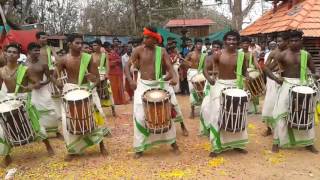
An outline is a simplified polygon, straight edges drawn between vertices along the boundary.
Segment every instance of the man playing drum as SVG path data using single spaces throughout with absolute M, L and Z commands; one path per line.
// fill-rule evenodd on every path
M 205 53 L 201 53 L 202 45 L 202 39 L 196 39 L 195 42 L 195 46 L 194 51 L 190 52 L 186 57 L 184 62 L 183 63 L 189 68 L 187 73 L 187 77 L 189 86 L 190 97 L 191 107 L 191 112 L 190 117 L 194 119 L 194 112 L 195 106 L 201 106 L 202 100 L 203 97 L 201 97 L 194 86 L 192 82 L 192 78 L 194 78 L 199 75 L 202 75 L 202 72 L 206 55 Z M 204 77 L 203 80 L 205 80 Z
M 314 122 L 314 107 L 304 101 L 299 101 L 291 103 L 292 100 L 296 99 L 300 99 L 300 97 L 296 98 L 292 97 L 292 93 L 297 85 L 303 90 L 305 88 L 305 92 L 302 91 L 303 97 L 307 96 L 310 91 L 316 94 L 314 90 L 308 86 L 313 85 L 308 81 L 307 74 L 309 69 L 313 75 L 316 73 L 311 55 L 306 51 L 302 50 L 302 39 L 303 31 L 291 30 L 290 35 L 288 48 L 280 53 L 277 59 L 282 72 L 281 73 L 281 77 L 277 78 L 271 73 L 268 75 L 281 85 L 278 92 L 277 99 L 273 112 L 273 116 L 275 123 L 272 151 L 274 152 L 278 152 L 280 147 L 286 148 L 291 147 L 304 147 L 308 150 L 314 153 L 318 153 L 318 150 L 314 146 L 315 133 Z M 305 126 L 301 122 L 311 121 L 311 126 L 308 124 L 307 128 L 297 128 L 291 124 L 291 111 L 288 110 L 297 104 L 300 106 L 293 107 L 293 111 L 310 109 L 313 113 L 306 113 L 307 116 L 299 117 L 299 124 L 296 124 L 300 127 Z M 314 101 L 311 97 L 307 102 Z M 296 112 L 297 115 L 301 114 L 300 112 Z M 317 71 L 317 78 L 319 77 Z
M 60 59 L 59 60 L 57 66 L 58 70 L 66 70 L 67 74 L 67 83 L 63 87 L 63 92 L 66 93 L 76 89 L 82 88 L 87 89 L 92 89 L 92 100 L 94 104 L 98 109 L 102 109 L 98 95 L 96 90 L 94 87 L 100 82 L 98 68 L 93 62 L 91 55 L 81 52 L 83 40 L 81 35 L 77 34 L 71 34 L 68 38 L 69 53 Z M 68 155 L 65 160 L 69 161 L 76 155 L 82 154 L 85 149 L 93 145 L 98 144 L 100 145 L 101 154 L 106 155 L 107 153 L 103 141 L 103 137 L 108 133 L 108 129 L 104 127 L 97 127 L 91 133 L 75 134 L 70 132 L 71 127 L 66 125 L 71 123 L 66 121 L 71 119 L 67 116 L 66 108 L 62 108 L 62 124 L 63 134 L 68 151 Z M 92 115 L 92 111 L 89 106 L 83 110 Z M 104 122 L 96 122 L 99 126 L 104 124 Z M 78 99 L 74 96 L 69 98 Z M 65 100 L 68 98 L 64 96 Z M 91 124 L 95 122 L 90 121 Z M 85 102 L 83 101 L 85 105 L 87 101 Z M 68 115 L 71 113 L 69 111 Z M 91 101 L 91 98 L 88 100 Z M 80 96 L 81 94 L 77 94 Z
M 222 48 L 222 43 L 219 41 L 213 41 L 212 44 L 212 54 L 207 56 L 206 57 L 204 66 L 203 73 L 206 79 L 209 79 L 213 74 L 214 72 L 217 76 L 217 69 L 214 69 L 213 64 L 213 57 L 215 54 L 219 54 L 222 52 L 220 52 Z M 200 135 L 209 136 L 209 121 L 207 121 L 203 118 L 202 111 L 200 111 Z M 212 86 L 208 81 L 209 80 L 206 80 L 206 83 L 204 91 L 205 91 L 205 96 L 207 96 L 210 94 L 210 90 Z M 209 99 L 209 98 L 204 97 L 203 102 L 206 101 L 206 104 Z
M 2 96 L 0 97 L 0 101 L 4 101 L 3 100 L 17 97 L 22 99 L 26 99 L 27 95 L 26 90 L 33 88 L 30 84 L 27 89 L 27 68 L 23 65 L 18 65 L 17 60 L 19 57 L 20 51 L 20 47 L 16 44 L 9 44 L 6 48 L 6 53 L 8 61 L 6 66 L 0 68 L 0 85 Z M 46 147 L 49 155 L 53 155 L 53 151 L 48 139 L 47 140 L 47 135 L 45 129 L 39 122 L 39 118 L 38 113 L 35 107 L 31 103 L 29 96 L 25 106 L 29 118 L 27 123 L 31 123 L 32 129 L 35 134 L 34 140 L 39 139 L 37 140 L 42 140 Z M 0 154 L 5 156 L 4 163 L 6 166 L 12 161 L 9 154 L 12 147 L 11 143 L 6 136 L 3 129 L 0 125 Z M 4 120 L 0 118 L 1 122 Z M 30 47 L 27 49 L 31 49 Z
M 61 101 L 60 97 L 50 97 L 46 94 L 45 96 L 49 102 L 48 106 L 40 108 L 42 109 L 40 110 L 49 111 L 51 112 L 47 115 L 43 115 L 40 122 L 45 127 L 49 137 L 54 136 L 61 136 L 58 132 L 58 128 L 61 121 Z M 55 60 L 56 54 L 48 44 L 47 40 L 47 36 L 49 36 L 44 32 L 41 31 L 36 33 L 36 38 L 39 45 L 41 46 L 40 50 L 40 54 L 39 58 L 40 62 L 47 65 L 49 69 L 51 74 L 53 74 L 55 70 Z M 45 88 L 49 89 L 49 94 L 50 96 L 50 92 L 54 87 L 58 90 L 51 81 L 51 84 L 49 84 L 45 85 Z M 43 97 L 39 97 L 37 98 L 41 98 Z
M 280 85 L 270 77 L 267 77 L 266 89 L 266 93 L 263 106 L 262 113 L 262 120 L 266 123 L 267 127 L 267 129 L 265 133 L 264 132 L 264 136 L 267 136 L 272 134 L 272 129 L 274 129 L 275 122 L 272 115 L 277 98 L 278 88 L 279 90 Z M 277 43 L 278 47 L 270 53 L 267 59 L 264 67 L 263 69 L 266 75 L 272 74 L 277 77 L 281 76 L 279 71 L 280 71 L 277 58 L 281 52 L 282 52 L 287 49 L 289 37 L 289 32 L 285 32 L 280 34 L 281 35 L 277 37 Z
M 204 122 L 203 127 L 210 130 L 210 142 L 211 142 L 213 151 L 209 154 L 211 158 L 222 152 L 231 149 L 235 149 L 242 153 L 247 153 L 245 147 L 248 141 L 248 135 L 245 127 L 246 125 L 246 120 L 241 121 L 242 129 L 240 132 L 236 131 L 230 132 L 221 127 L 222 122 L 221 112 L 225 109 L 221 107 L 220 102 L 225 89 L 234 89 L 245 96 L 247 102 L 247 94 L 242 90 L 244 73 L 248 66 L 248 57 L 242 52 L 238 52 L 237 48 L 240 37 L 239 33 L 235 31 L 228 31 L 224 37 L 224 49 L 217 53 L 213 54 L 212 58 L 214 70 L 219 73 L 213 73 L 212 77 L 207 75 L 206 76 L 207 79 L 212 86 L 210 89 L 210 94 L 204 98 L 201 108 L 201 114 Z M 241 117 L 245 117 L 246 111 L 245 105 L 240 108 L 242 112 Z M 207 66 L 205 71 L 210 71 L 209 67 Z M 235 93 L 235 98 L 240 93 Z M 241 103 L 233 103 L 235 106 Z M 235 117 L 235 119 L 239 119 L 239 117 Z
M 93 51 L 92 55 L 93 61 L 98 68 L 100 76 L 100 82 L 98 88 L 99 89 L 101 89 L 97 92 L 102 94 L 104 95 L 100 95 L 101 105 L 106 107 L 110 107 L 111 106 L 113 116 L 115 116 L 116 115 L 114 103 L 112 95 L 112 92 L 109 80 L 108 79 L 109 68 L 108 57 L 108 53 L 102 52 L 101 53 L 102 43 L 100 39 L 97 39 L 91 43 Z M 102 92 L 103 89 L 106 92 Z
M 179 152 L 178 146 L 176 142 L 176 129 L 174 125 L 174 120 L 177 120 L 181 122 L 181 126 L 184 135 L 187 135 L 188 133 L 183 123 L 182 114 L 176 98 L 173 89 L 170 85 L 175 85 L 177 82 L 177 77 L 174 71 L 168 55 L 164 48 L 155 45 L 162 42 L 161 36 L 157 33 L 155 28 L 149 27 L 144 29 L 144 44 L 135 48 L 133 52 L 130 60 L 125 67 L 126 78 L 129 80 L 131 87 L 135 90 L 134 95 L 134 108 L 133 112 L 134 124 L 134 141 L 133 145 L 136 153 L 134 157 L 138 158 L 142 156 L 144 151 L 153 145 L 161 143 L 171 144 L 171 145 L 175 152 Z M 146 125 L 149 118 L 149 116 L 155 116 L 154 112 L 148 111 L 148 107 L 144 107 L 142 96 L 146 92 L 153 89 L 161 89 L 160 92 L 167 91 L 167 96 L 171 96 L 169 110 L 172 112 L 168 112 L 158 115 L 169 116 L 169 121 L 170 127 L 166 129 L 166 132 L 160 133 L 152 133 Z M 133 80 L 130 74 L 130 67 L 132 63 L 139 71 L 137 83 Z M 159 97 L 157 93 L 150 98 L 155 98 Z M 163 80 L 163 72 L 167 72 L 166 76 Z
M 249 58 L 249 66 L 250 70 L 248 71 L 254 71 L 258 69 L 259 69 L 259 65 L 254 56 L 249 50 L 250 45 L 251 41 L 252 40 L 248 37 L 244 36 L 245 37 L 241 37 L 241 46 L 242 50 Z M 259 97 L 253 97 L 251 100 L 249 107 L 249 113 L 253 113 L 258 114 L 259 110 Z

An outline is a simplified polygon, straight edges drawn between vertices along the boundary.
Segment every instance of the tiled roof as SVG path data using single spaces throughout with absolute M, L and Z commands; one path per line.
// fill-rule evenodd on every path
M 175 27 L 188 26 L 186 27 L 195 26 L 204 26 L 213 25 L 215 22 L 210 19 L 171 19 L 173 20 L 169 20 L 169 22 L 164 26 L 169 27 Z
M 293 29 L 299 29 L 303 31 L 305 37 L 320 37 L 320 0 L 300 0 L 299 3 L 294 6 L 289 10 L 287 2 L 280 5 L 274 14 L 272 10 L 266 13 L 256 21 L 243 30 L 241 31 L 241 35 L 252 35 L 262 33 L 262 34 L 267 33 L 279 32 L 288 30 Z

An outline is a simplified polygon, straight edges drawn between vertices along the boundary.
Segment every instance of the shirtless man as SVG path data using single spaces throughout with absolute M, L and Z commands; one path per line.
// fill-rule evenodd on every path
M 203 118 L 203 126 L 212 133 L 210 133 L 210 139 L 212 146 L 213 151 L 210 153 L 210 157 L 213 157 L 220 153 L 229 149 L 233 149 L 238 151 L 242 153 L 247 153 L 245 147 L 248 142 L 248 135 L 246 129 L 240 132 L 232 133 L 220 129 L 219 122 L 220 103 L 221 91 L 225 88 L 238 86 L 236 87 L 242 90 L 243 86 L 243 76 L 247 76 L 248 74 L 246 70 L 248 66 L 248 56 L 242 52 L 238 52 L 237 48 L 240 37 L 239 33 L 234 31 L 230 31 L 224 35 L 224 49 L 217 53 L 213 54 L 212 58 L 214 70 L 219 73 L 215 73 L 211 76 L 207 76 L 207 79 L 212 86 L 210 89 L 210 94 L 204 98 L 201 108 L 201 114 Z M 209 71 L 212 69 L 208 69 L 204 71 Z M 206 68 L 210 68 L 207 65 Z
M 25 74 L 25 78 L 23 78 L 22 82 L 17 82 L 17 77 L 20 72 L 19 69 L 25 67 L 22 65 L 18 65 L 17 61 L 20 55 L 20 47 L 16 44 L 9 44 L 6 48 L 6 55 L 8 60 L 7 65 L 0 69 L 0 86 L 4 82 L 8 94 L 12 94 L 16 92 L 19 93 L 23 93 L 28 90 L 32 90 L 33 88 L 37 88 L 41 85 L 38 86 L 31 84 L 35 78 L 37 80 L 37 74 L 32 72 L 35 67 L 29 68 L 27 69 L 27 73 Z M 3 133 L 1 133 L 0 140 L 0 149 L 1 155 L 5 155 L 4 163 L 6 166 L 10 164 L 12 160 L 9 154 L 12 147 L 6 140 L 3 136 Z M 48 152 L 50 156 L 54 154 L 53 150 L 45 133 L 45 129 L 39 124 L 40 128 L 40 132 L 35 132 L 37 137 L 40 137 L 45 145 Z M 39 47 L 36 51 L 32 43 L 28 47 L 28 51 L 31 59 L 29 63 L 35 62 L 33 60 L 39 56 Z M 27 105 L 26 109 L 29 115 L 29 119 L 34 118 L 29 112 L 31 111 L 35 111 L 31 106 Z M 36 68 L 43 73 L 43 70 L 41 65 Z M 32 121 L 39 123 L 39 119 L 36 118 Z M 2 150 L 7 148 L 7 151 Z M 20 83 L 20 86 L 16 85 Z M 30 83 L 28 86 L 27 82 Z M 1 127 L 1 131 L 3 131 Z M 48 71 L 45 72 L 48 73 Z
M 190 117 L 193 118 L 194 118 L 194 112 L 195 106 L 201 106 L 202 101 L 202 97 L 199 97 L 195 89 L 194 88 L 192 83 L 191 80 L 195 75 L 200 74 L 201 74 L 204 66 L 204 63 L 206 54 L 202 53 L 201 54 L 202 44 L 202 40 L 200 39 L 196 39 L 195 42 L 195 46 L 194 51 L 190 52 L 186 57 L 184 62 L 183 63 L 189 68 L 187 73 L 187 77 L 188 81 L 190 94 L 191 112 Z
M 319 73 L 315 71 L 314 63 L 313 63 L 311 55 L 306 51 L 302 50 L 302 37 L 303 33 L 302 31 L 292 30 L 290 34 L 288 49 L 285 50 L 280 53 L 277 59 L 281 70 L 281 77 L 277 78 L 271 73 L 268 75 L 281 85 L 278 92 L 277 101 L 274 108 L 273 113 L 273 118 L 275 119 L 274 138 L 272 149 L 273 152 L 278 152 L 280 147 L 297 147 L 302 146 L 313 153 L 318 153 L 318 150 L 314 147 L 315 131 L 314 124 L 311 129 L 304 130 L 300 129 L 300 130 L 294 128 L 287 123 L 287 115 L 289 107 L 289 92 L 292 87 L 297 84 L 301 85 L 308 84 L 307 74 L 308 70 L 314 75 L 316 72 L 315 78 L 319 79 Z M 312 118 L 309 115 L 308 118 Z
M 171 102 L 177 118 L 182 119 L 181 112 L 176 100 L 173 88 L 169 85 L 175 85 L 177 82 L 177 77 L 174 71 L 168 55 L 164 48 L 155 45 L 162 42 L 161 36 L 157 33 L 155 28 L 149 27 L 144 29 L 144 44 L 135 48 L 132 54 L 130 61 L 126 64 L 125 69 L 126 78 L 127 78 L 131 86 L 135 91 L 134 98 L 134 148 L 136 153 L 135 156 L 137 158 L 141 157 L 146 149 L 154 144 L 162 143 L 171 144 L 171 145 L 175 152 L 179 152 L 179 150 L 176 141 L 176 133 L 174 125 L 166 132 L 160 134 L 148 133 L 148 129 L 146 126 L 145 114 L 141 98 L 144 92 L 151 88 L 161 88 L 167 90 L 171 96 Z M 138 78 L 137 83 L 132 79 L 130 72 L 131 63 L 139 70 L 141 76 Z M 167 72 L 167 76 L 163 80 L 163 72 Z M 181 126 L 184 132 L 187 132 L 182 122 Z M 158 64 L 156 69 L 154 63 Z M 160 71 L 160 67 L 162 67 L 162 72 Z M 172 116 L 172 125 L 174 120 Z M 168 81 L 170 82 L 163 82 Z
M 267 77 L 266 90 L 266 94 L 263 107 L 262 114 L 262 118 L 265 123 L 266 123 L 267 127 L 267 128 L 266 132 L 264 132 L 263 136 L 268 136 L 272 134 L 272 129 L 274 129 L 274 125 L 275 121 L 274 121 L 272 113 L 276 102 L 278 90 L 280 86 L 280 85 L 270 77 Z M 287 49 L 289 37 L 289 33 L 287 32 L 283 32 L 285 33 L 281 33 L 277 38 L 277 41 L 278 47 L 270 53 L 267 59 L 264 67 L 263 70 L 267 76 L 270 74 L 275 75 L 273 76 L 279 77 L 280 75 L 280 71 L 277 58 L 281 52 L 282 52 Z
M 111 89 L 110 84 L 108 81 L 109 65 L 108 58 L 108 54 L 104 52 L 101 52 L 102 44 L 101 40 L 99 39 L 97 39 L 91 43 L 92 48 L 93 52 L 92 54 L 93 62 L 98 68 L 100 76 L 100 82 L 98 86 L 98 88 L 99 90 L 101 86 L 104 87 L 109 87 L 103 90 L 105 90 L 106 91 L 103 96 L 104 96 L 103 98 L 101 94 L 100 97 L 100 98 L 102 106 L 110 107 L 111 106 L 113 116 L 116 116 L 115 107 L 113 102 L 112 93 Z M 98 91 L 100 95 L 102 92 Z
M 81 35 L 77 34 L 71 34 L 68 38 L 69 53 L 60 59 L 58 61 L 57 67 L 59 71 L 65 70 L 67 74 L 67 82 L 68 83 L 64 84 L 63 91 L 65 92 L 71 89 L 81 87 L 88 87 L 92 89 L 92 94 L 93 102 L 97 108 L 101 107 L 99 98 L 95 88 L 100 81 L 99 76 L 98 68 L 90 55 L 82 52 L 82 46 L 83 40 Z M 99 144 L 101 154 L 106 156 L 107 152 L 103 142 L 103 137 L 108 133 L 108 129 L 103 127 L 97 127 L 91 134 L 79 135 L 75 135 L 70 133 L 67 129 L 67 122 L 66 114 L 64 108 L 62 108 L 62 126 L 64 139 L 67 146 L 68 154 L 65 160 L 70 161 L 76 155 L 82 154 L 85 149 L 95 144 Z M 88 63 L 86 67 L 84 66 L 80 66 L 80 64 L 85 64 Z M 83 61 L 85 63 L 80 63 Z
M 83 41 L 82 52 L 84 52 L 90 54 L 92 53 L 92 47 L 90 43 L 85 41 L 84 43 Z
M 36 33 L 36 38 L 38 43 L 41 47 L 40 52 L 40 56 L 39 58 L 41 62 L 46 64 L 48 65 L 50 70 L 52 70 L 54 62 L 53 63 L 54 59 L 52 59 L 52 55 L 56 56 L 55 52 L 49 47 L 47 41 L 47 37 L 48 35 L 44 32 L 41 31 Z

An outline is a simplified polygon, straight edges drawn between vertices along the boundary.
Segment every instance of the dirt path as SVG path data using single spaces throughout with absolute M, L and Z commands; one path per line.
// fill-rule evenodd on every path
M 0 177 L 4 177 L 6 170 L 13 168 L 17 168 L 16 179 L 238 179 L 257 179 L 261 180 L 268 179 L 288 179 L 292 180 L 299 179 L 320 179 L 320 155 L 315 155 L 303 149 L 282 150 L 277 154 L 272 154 L 270 150 L 272 142 L 272 136 L 264 137 L 261 135 L 265 128 L 260 116 L 249 116 L 249 142 L 247 150 L 250 152 L 246 155 L 232 151 L 224 153 L 216 158 L 209 158 L 210 145 L 207 137 L 198 137 L 199 118 L 192 119 L 188 119 L 189 113 L 189 104 L 187 96 L 177 96 L 183 112 L 189 133 L 189 137 L 183 137 L 179 126 L 177 124 L 177 141 L 183 154 L 177 156 L 172 153 L 170 147 L 166 145 L 158 146 L 146 152 L 144 157 L 138 160 L 133 159 L 132 142 L 133 140 L 132 105 L 118 106 L 116 110 L 120 116 L 107 122 L 112 130 L 112 137 L 107 137 L 104 141 L 107 146 L 109 152 L 109 156 L 105 157 L 100 156 L 97 146 L 92 147 L 86 151 L 85 155 L 70 162 L 64 162 L 63 159 L 66 153 L 66 149 L 62 140 L 52 138 L 51 142 L 56 154 L 52 157 L 48 157 L 44 146 L 40 143 L 35 143 L 21 147 L 15 148 L 12 153 L 13 163 L 6 169 L 0 168 Z M 317 127 L 317 137 L 320 137 L 320 128 Z M 320 149 L 320 141 L 318 140 L 315 145 Z M 109 109 L 105 109 L 109 117 L 111 113 Z M 116 121 L 116 126 L 112 123 Z

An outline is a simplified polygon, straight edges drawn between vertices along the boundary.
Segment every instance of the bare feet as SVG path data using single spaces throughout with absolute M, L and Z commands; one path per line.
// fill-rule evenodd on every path
M 72 159 L 77 155 L 71 154 L 67 154 L 67 155 L 64 159 L 64 161 L 68 162 L 72 161 Z
M 143 155 L 143 151 L 139 152 L 136 152 L 134 158 L 137 159 L 141 158 Z
M 107 156 L 108 154 L 108 153 L 104 145 L 103 141 L 101 141 L 99 145 L 100 149 L 100 153 L 104 156 Z
M 188 131 L 185 126 L 183 122 L 179 123 L 181 124 L 181 127 L 183 136 L 188 136 L 189 135 Z
M 6 155 L 3 162 L 5 168 L 6 167 L 8 166 L 12 163 L 12 159 L 10 155 Z
M 176 142 L 172 144 L 171 145 L 172 149 L 173 147 L 173 152 L 177 155 L 181 154 L 181 153 L 178 146 Z
M 54 152 L 50 144 L 48 139 L 44 139 L 46 140 L 43 140 L 44 145 L 45 144 L 47 151 L 49 155 L 49 156 L 53 156 L 54 154 Z
M 191 111 L 190 118 L 193 119 L 194 119 L 195 115 L 194 110 L 195 108 L 192 104 L 191 107 Z
M 57 132 L 56 134 L 57 138 L 63 141 L 64 141 L 64 138 L 60 132 Z
M 113 117 L 116 117 L 116 113 L 114 105 L 112 105 L 111 108 Z
M 278 153 L 279 151 L 279 146 L 276 144 L 275 143 L 272 147 L 272 152 L 274 153 Z
M 315 147 L 314 145 L 312 145 L 304 147 L 311 152 L 315 154 L 318 154 L 319 152 Z
M 209 155 L 209 157 L 217 157 L 218 155 L 218 154 L 214 152 L 210 152 Z
M 272 129 L 269 127 L 267 127 L 267 130 L 262 134 L 265 138 L 266 137 L 270 135 L 272 135 Z
M 234 150 L 238 152 L 243 154 L 247 154 L 249 152 L 247 150 L 239 148 L 235 148 Z

